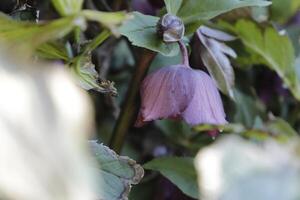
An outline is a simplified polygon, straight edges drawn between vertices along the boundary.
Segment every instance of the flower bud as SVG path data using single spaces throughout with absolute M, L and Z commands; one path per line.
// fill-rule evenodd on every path
M 157 32 L 160 38 L 161 37 L 162 38 L 164 42 L 175 42 L 179 41 L 183 38 L 185 30 L 184 24 L 180 18 L 174 15 L 170 14 L 167 14 L 160 18 L 159 22 L 158 20 L 157 28 Z

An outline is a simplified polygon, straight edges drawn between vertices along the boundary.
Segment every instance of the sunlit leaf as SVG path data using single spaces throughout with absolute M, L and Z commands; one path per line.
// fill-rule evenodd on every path
M 107 147 L 94 141 L 89 142 L 92 151 L 99 165 L 99 170 L 98 170 L 101 175 L 101 179 L 98 180 L 99 187 L 103 193 L 99 199 L 106 200 L 122 200 L 127 199 L 131 188 L 131 185 L 139 183 L 142 178 L 144 174 L 144 169 L 133 160 L 127 157 L 118 155 L 113 151 Z
M 159 19 L 158 17 L 151 16 L 142 14 L 137 12 L 133 13 L 134 18 L 123 24 L 119 30 L 121 34 L 125 36 L 131 41 L 133 45 L 146 48 L 160 53 L 166 56 L 172 56 L 177 54 L 179 50 L 179 48 L 177 44 L 167 44 L 162 41 L 158 36 L 156 32 L 156 26 Z
M 194 198 L 198 198 L 197 177 L 196 172 L 194 167 L 193 164 L 193 158 L 185 157 L 186 158 L 174 157 L 163 157 L 161 158 L 157 158 L 147 163 L 143 166 L 145 169 L 149 169 L 158 171 L 172 182 L 186 194 Z
M 33 50 L 43 43 L 57 39 L 63 37 L 72 31 L 75 27 L 79 26 L 83 26 L 85 23 L 84 19 L 80 17 L 79 18 L 73 17 L 67 17 L 56 20 L 46 23 L 38 23 L 40 24 L 25 22 L 18 22 L 13 20 L 9 18 L 3 14 L 0 14 L 0 40 L 5 42 L 14 47 L 18 46 L 18 48 L 25 48 Z
M 258 141 L 264 141 L 268 139 L 272 138 L 279 142 L 285 143 L 297 137 L 297 133 L 289 124 L 289 123 L 280 118 L 275 118 L 266 122 L 260 121 L 258 125 L 258 119 L 262 120 L 258 117 L 255 118 L 255 123 L 251 127 L 243 125 L 240 123 L 231 123 L 224 125 L 199 125 L 193 128 L 195 132 L 201 132 L 215 130 L 219 130 L 223 132 L 221 133 L 231 133 L 238 134 L 250 139 Z
M 54 199 L 75 200 L 85 199 L 90 200 L 95 199 L 96 194 L 94 190 L 95 185 L 93 181 L 98 176 L 93 169 L 88 148 L 87 141 L 90 136 L 93 119 L 92 103 L 87 95 L 75 85 L 71 76 L 61 65 L 51 65 L 23 60 L 23 56 L 16 53 L 4 53 L 1 49 L 0 56 L 0 77 L 1 81 L 0 88 L 1 93 L 0 116 L 0 144 L 1 148 L 0 165 L 0 199 L 31 199 L 50 200 Z
M 228 136 L 222 138 L 212 145 L 202 149 L 195 158 L 195 166 L 197 170 L 200 192 L 199 199 L 204 199 L 211 200 L 215 199 L 232 200 L 264 200 L 268 199 L 277 200 L 290 200 L 297 199 L 300 195 L 299 189 L 300 185 L 300 175 L 299 158 L 296 154 L 296 147 L 295 143 L 299 144 L 299 138 L 287 145 L 278 143 L 273 140 L 268 140 L 258 145 L 250 142 L 240 137 L 234 136 Z
M 298 135 L 296 131 L 293 129 L 289 123 L 280 118 L 275 118 L 266 124 L 266 130 L 270 132 L 274 135 L 279 135 L 283 134 L 288 136 L 289 137 L 294 137 Z
M 59 13 L 60 15 L 65 16 L 76 14 L 81 10 L 83 2 L 83 0 L 52 0 L 52 3 L 55 8 Z

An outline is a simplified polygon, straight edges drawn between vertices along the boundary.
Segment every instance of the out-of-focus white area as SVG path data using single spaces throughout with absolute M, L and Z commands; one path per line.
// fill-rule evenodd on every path
M 282 145 L 272 141 L 267 142 L 263 145 L 257 145 L 236 136 L 229 136 L 219 140 L 214 144 L 201 150 L 198 154 L 195 160 L 195 165 L 199 176 L 198 179 L 200 190 L 200 200 L 295 200 L 300 199 L 300 161 L 295 152 L 295 144 L 288 144 Z
M 33 200 L 83 200 L 96 199 L 94 193 L 92 182 L 93 175 L 90 157 L 88 153 L 87 141 L 92 125 L 93 115 L 89 99 L 73 82 L 62 66 L 49 66 L 21 61 L 13 61 L 9 59 L 19 60 L 19 57 L 9 58 L 1 51 L 0 56 L 0 199 Z

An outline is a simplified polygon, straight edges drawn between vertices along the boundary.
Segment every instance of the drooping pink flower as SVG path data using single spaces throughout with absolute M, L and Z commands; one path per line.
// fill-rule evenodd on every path
M 187 51 L 185 46 L 181 41 L 179 42 L 183 58 L 182 64 L 175 65 L 164 67 L 148 75 L 144 80 L 140 89 L 141 97 L 141 106 L 135 126 L 139 127 L 150 121 L 160 119 L 182 119 L 190 125 L 205 124 L 211 124 L 218 125 L 227 123 L 225 119 L 225 115 L 221 98 L 214 81 L 204 71 L 192 69 L 189 65 Z
M 173 66 L 164 67 L 147 76 L 143 82 L 141 89 L 141 95 L 142 105 L 136 122 L 136 126 L 141 126 L 146 122 L 159 119 L 184 119 L 188 124 L 193 125 L 201 124 L 205 123 L 210 124 L 226 124 L 225 115 L 221 99 L 217 89 L 211 78 L 204 72 L 200 70 L 196 70 L 184 65 L 175 65 Z

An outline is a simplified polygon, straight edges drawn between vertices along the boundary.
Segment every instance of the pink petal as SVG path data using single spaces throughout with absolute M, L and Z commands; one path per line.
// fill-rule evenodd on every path
M 142 104 L 138 118 L 135 125 L 140 127 L 144 122 L 158 119 L 171 118 L 180 118 L 181 113 L 185 110 L 189 102 L 193 95 L 193 90 L 192 85 L 190 82 L 192 79 L 194 71 L 190 68 L 186 66 L 182 65 L 175 65 L 162 68 L 147 76 L 143 82 L 141 89 L 141 94 Z
M 223 124 L 227 123 L 225 119 L 225 115 L 220 95 L 214 83 L 210 77 L 206 73 L 199 70 L 194 70 L 194 74 L 193 79 L 195 86 L 195 92 L 193 97 L 185 111 L 183 112 L 182 117 L 188 124 L 194 125 L 206 123 L 207 124 Z

